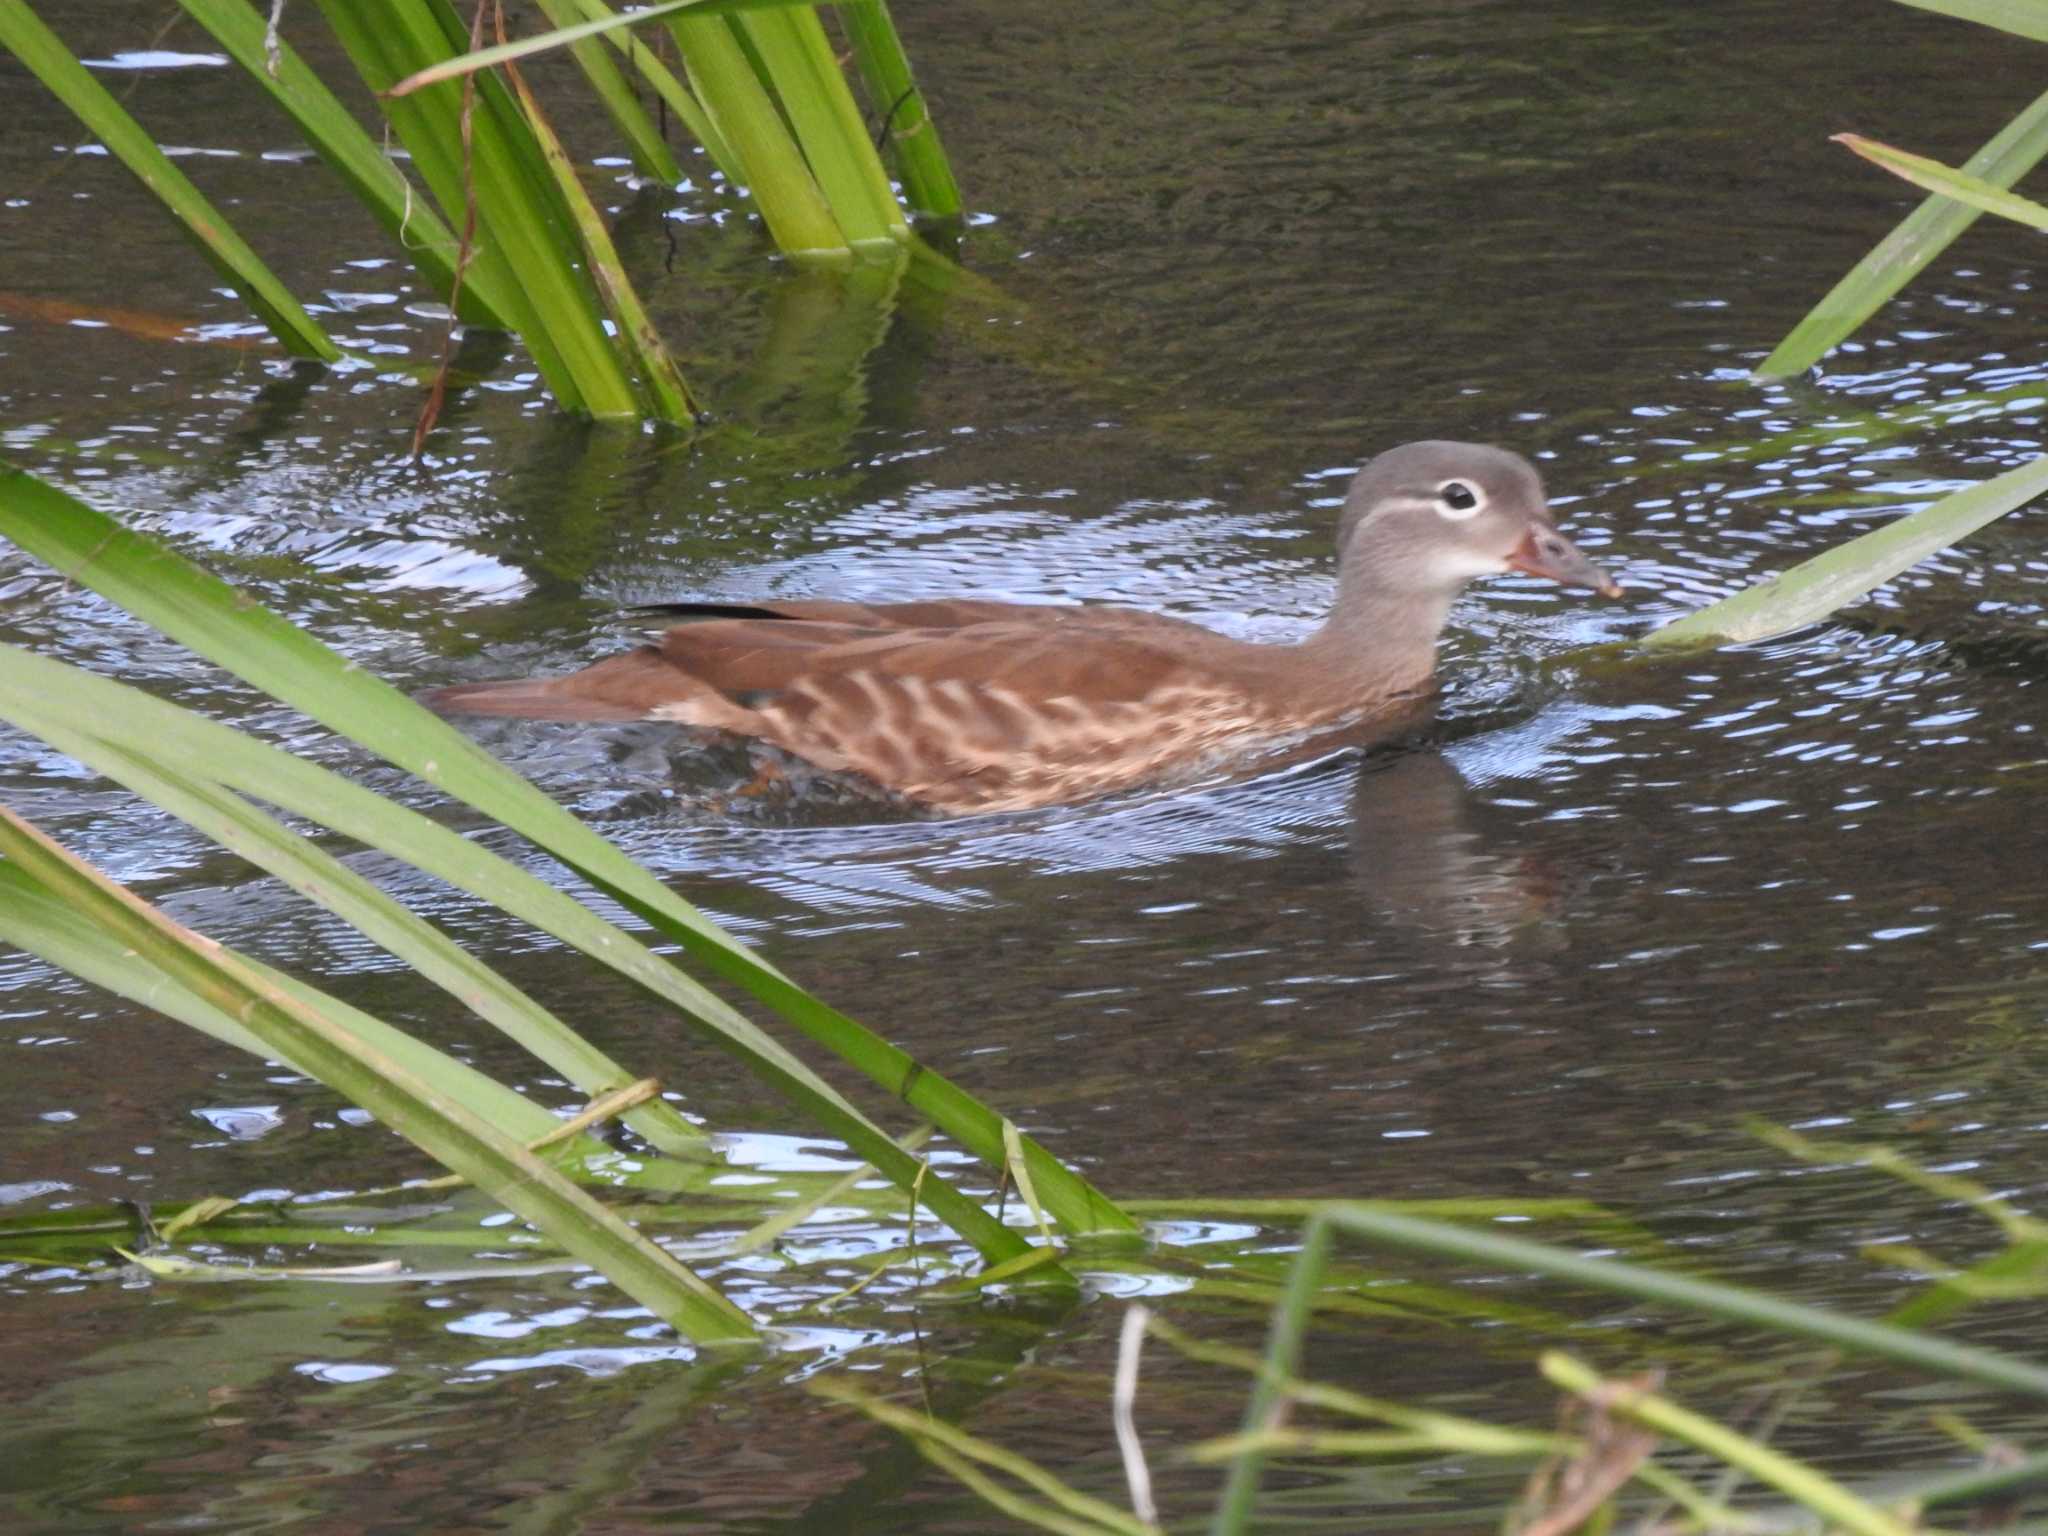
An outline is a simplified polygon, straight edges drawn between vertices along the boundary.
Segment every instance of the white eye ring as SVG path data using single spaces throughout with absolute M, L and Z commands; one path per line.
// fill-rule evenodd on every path
M 1465 481 L 1454 479 L 1445 482 L 1438 488 L 1436 511 L 1444 518 L 1455 521 L 1467 520 L 1475 516 L 1484 508 L 1485 498 L 1476 487 Z

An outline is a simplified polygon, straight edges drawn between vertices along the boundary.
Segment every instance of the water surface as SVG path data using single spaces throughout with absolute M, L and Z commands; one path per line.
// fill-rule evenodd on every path
M 661 731 L 489 727 L 484 738 L 816 990 L 1004 1110 L 1116 1195 L 1582 1196 L 1620 1212 L 1718 1275 L 1873 1313 L 1910 1289 L 1858 1250 L 1908 1240 L 1962 1261 L 1993 1245 L 1981 1220 L 1849 1169 L 1805 1166 L 1751 1137 L 1745 1116 L 1893 1146 L 2031 1203 L 2044 1177 L 2038 1028 L 2048 1007 L 2042 512 L 2012 515 L 1827 626 L 1726 654 L 1623 668 L 1584 655 L 2042 451 L 2036 240 L 1984 226 L 1810 379 L 1759 388 L 1744 373 L 1911 198 L 1824 141 L 1848 127 L 1959 161 L 2039 88 L 2027 54 L 1965 25 L 1878 4 L 1359 4 L 1024 12 L 978 4 L 898 9 L 975 212 L 959 255 L 1022 307 L 921 293 L 888 308 L 859 283 L 779 264 L 707 178 L 671 200 L 594 163 L 656 314 L 719 415 L 700 444 L 562 421 L 514 350 L 454 406 L 426 464 L 405 458 L 415 392 L 399 373 L 294 370 L 257 349 L 165 345 L 104 325 L 0 315 L 7 453 L 189 551 L 368 668 L 406 687 L 576 666 L 638 638 L 628 605 L 667 598 L 986 596 L 1137 604 L 1262 639 L 1301 634 L 1328 602 L 1335 505 L 1366 455 L 1417 435 L 1500 440 L 1539 458 L 1572 535 L 1631 588 L 1623 604 L 1509 580 L 1474 589 L 1454 612 L 1439 723 L 1406 749 L 1188 793 L 946 824 L 707 816 Z M 990 1530 L 994 1518 L 912 1457 L 795 1391 L 794 1378 L 847 1358 L 890 1383 L 937 1359 L 1003 1388 L 962 1402 L 968 1425 L 1120 1498 L 1103 1389 L 1118 1309 L 1095 1303 L 1051 1319 L 881 1295 L 825 1322 L 773 1266 L 713 1273 L 790 1334 L 774 1365 L 714 1372 L 600 1284 L 562 1273 L 402 1287 L 167 1287 L 0 1267 L 1 1480 L 35 1529 Z M 419 1172 L 405 1149 L 314 1085 L 226 1052 L 19 956 L 1 956 L 0 1212 L 372 1186 Z M 110 4 L 47 11 L 349 345 L 416 361 L 440 344 L 432 303 L 239 80 L 200 59 L 127 69 L 162 17 Z M 7 801 L 203 930 L 420 1028 L 553 1103 L 573 1098 L 341 929 L 36 743 L 0 737 Z M 247 317 L 15 64 L 0 63 L 11 124 L 0 140 L 0 288 L 27 299 L 154 311 L 248 337 Z M 830 1156 L 781 1105 L 632 996 L 474 903 L 403 884 L 433 918 L 629 1061 L 655 1062 L 696 1112 L 772 1169 Z M 124 678 L 394 787 L 394 778 L 27 559 L 0 555 L 0 636 Z M 1352 1322 L 1320 1340 L 1312 1369 L 1357 1388 L 1542 1424 L 1552 1410 L 1516 1347 L 1418 1322 Z M 1954 1460 L 1911 1377 L 1855 1364 L 1822 1372 L 1778 1443 L 1845 1474 Z M 1574 1348 L 1668 1351 L 1690 1401 L 1737 1418 L 1798 1362 L 1779 1345 L 1527 1286 L 1515 1294 L 1579 1319 Z M 1305 1520 L 1493 1527 L 1492 1489 L 1427 1469 L 1297 1482 L 1283 1498 Z M 1229 1426 L 1238 1384 L 1159 1357 L 1141 1417 L 1163 1446 Z M 2038 1354 L 2038 1314 L 2022 1303 L 1971 1314 L 1970 1337 Z M 809 1235 L 856 1255 L 900 1240 L 858 1214 Z M 1253 1343 L 1257 1313 L 1187 1307 L 1180 1321 Z M 1162 1470 L 1170 1510 L 1203 1509 L 1208 1473 Z M 1990 1431 L 2030 1422 L 1991 1393 L 1955 1401 Z M 568 96 L 564 122 L 594 162 L 605 138 Z

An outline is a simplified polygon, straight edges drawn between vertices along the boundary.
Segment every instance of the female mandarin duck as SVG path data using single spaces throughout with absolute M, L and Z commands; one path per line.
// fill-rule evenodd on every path
M 1337 596 L 1325 624 L 1297 644 L 1243 642 L 1176 618 L 1116 607 L 1058 607 L 947 599 L 872 605 L 830 600 L 673 606 L 664 610 L 694 616 L 652 643 L 559 678 L 455 685 L 426 696 L 438 710 L 568 721 L 668 721 L 762 741 L 829 772 L 857 775 L 915 806 L 949 815 L 1040 807 L 1142 784 L 1190 779 L 1395 710 L 1427 690 L 1451 601 L 1472 578 L 1517 570 L 1614 596 L 1622 589 L 1556 529 L 1534 466 L 1500 447 L 1424 440 L 1377 456 L 1353 481 L 1339 522 Z

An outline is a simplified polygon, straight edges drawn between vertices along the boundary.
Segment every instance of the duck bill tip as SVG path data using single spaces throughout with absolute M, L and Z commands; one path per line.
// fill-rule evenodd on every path
M 1510 569 L 1552 580 L 1564 585 L 1588 588 L 1607 598 L 1623 596 L 1624 588 L 1568 539 L 1546 524 L 1533 524 L 1519 545 L 1507 556 L 1506 563 Z

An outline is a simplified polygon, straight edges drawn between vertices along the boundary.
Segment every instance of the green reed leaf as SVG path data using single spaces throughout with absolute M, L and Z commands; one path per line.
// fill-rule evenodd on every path
M 2048 493 L 2048 455 L 1952 495 L 1920 511 L 1858 537 L 1652 632 L 1639 642 L 1648 648 L 1697 647 L 1762 640 L 1824 619 L 1914 565 L 1993 520 Z
M 203 254 L 292 355 L 328 362 L 339 360 L 341 351 L 219 212 L 159 148 L 148 134 L 65 47 L 23 0 L 0 3 L 0 44 L 18 57 L 143 184 L 199 246 Z

